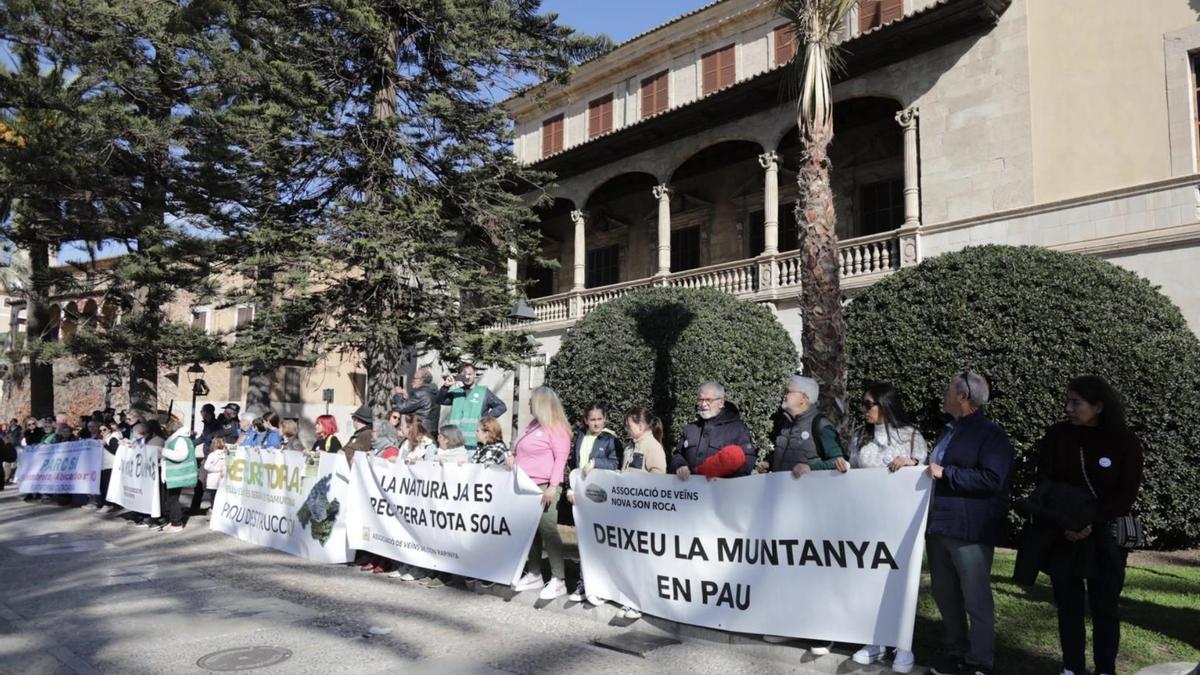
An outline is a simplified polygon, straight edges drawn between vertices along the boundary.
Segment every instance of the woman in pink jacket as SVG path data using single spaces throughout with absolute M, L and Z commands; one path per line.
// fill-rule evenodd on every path
M 540 599 L 550 600 L 567 594 L 564 566 L 564 546 L 559 533 L 557 506 L 564 469 L 571 447 L 571 431 L 562 405 L 556 393 L 552 389 L 543 386 L 532 391 L 530 399 L 530 411 L 534 419 L 524 430 L 514 444 L 512 463 L 521 468 L 543 491 L 541 502 L 543 512 L 530 549 L 525 574 L 513 588 L 519 592 L 541 587 Z M 541 556 L 544 547 L 550 562 L 551 579 L 543 583 L 541 568 Z

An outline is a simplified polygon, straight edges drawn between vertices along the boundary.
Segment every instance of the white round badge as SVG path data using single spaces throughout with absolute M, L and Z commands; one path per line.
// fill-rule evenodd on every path
M 1112 460 L 1107 457 L 1101 457 L 1098 461 L 1099 465 L 1104 468 L 1108 468 L 1112 466 Z
M 802 439 L 806 440 L 810 438 L 811 436 L 810 432 L 806 431 L 803 431 L 801 435 Z

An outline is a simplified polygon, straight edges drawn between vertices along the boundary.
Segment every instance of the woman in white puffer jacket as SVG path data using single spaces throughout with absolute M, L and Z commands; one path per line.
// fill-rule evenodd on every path
M 862 399 L 864 428 L 856 434 L 851 445 L 850 462 L 854 469 L 885 468 L 892 472 L 923 463 L 928 453 L 928 446 L 920 432 L 909 420 L 898 392 L 891 383 L 881 382 L 867 386 Z M 865 665 L 882 660 L 888 652 L 886 645 L 865 645 L 851 657 L 854 662 Z M 911 651 L 897 648 L 892 661 L 892 671 L 900 673 L 909 673 L 913 670 L 914 659 Z

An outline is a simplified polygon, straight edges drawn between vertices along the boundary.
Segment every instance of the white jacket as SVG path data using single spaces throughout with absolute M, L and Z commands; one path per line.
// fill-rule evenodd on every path
M 205 458 L 203 466 L 205 489 L 218 490 L 225 474 L 225 463 L 226 451 L 223 449 L 210 452 Z
M 928 453 L 927 443 L 919 431 L 913 427 L 889 428 L 882 424 L 875 425 L 873 436 L 865 439 L 863 431 L 856 435 L 851 446 L 850 463 L 853 468 L 871 468 L 888 467 L 892 461 L 898 457 L 906 457 L 921 464 Z

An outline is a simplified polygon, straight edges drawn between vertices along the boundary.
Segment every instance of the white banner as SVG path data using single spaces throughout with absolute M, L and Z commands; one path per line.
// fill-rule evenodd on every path
M 594 471 L 577 488 L 574 513 L 587 592 L 674 621 L 746 633 L 808 638 L 856 644 L 878 644 L 911 649 L 931 482 L 920 468 L 907 468 L 893 474 L 884 469 L 812 472 L 797 480 L 786 472 L 709 482 L 697 475 L 684 482 L 674 476 Z
M 352 559 L 352 553 L 346 544 L 344 513 L 349 471 L 345 458 L 341 453 L 323 453 L 315 474 L 307 469 L 304 454 L 295 451 L 239 447 L 226 455 L 225 473 L 216 495 L 210 519 L 210 529 L 227 534 L 248 542 L 269 547 L 319 562 L 344 563 Z
M 90 495 L 99 493 L 99 477 L 102 466 L 103 447 L 98 441 L 85 440 L 62 443 L 44 444 L 27 447 L 21 453 L 16 475 L 20 493 L 61 494 L 79 494 Z
M 521 471 L 474 464 L 457 465 L 421 462 L 411 465 L 357 455 L 354 465 L 347 514 L 347 526 L 352 546 L 407 564 L 510 585 L 522 570 L 541 512 L 541 490 Z
M 140 443 L 121 443 L 114 458 L 114 467 L 110 476 L 106 501 L 118 504 L 131 511 L 148 515 L 154 518 L 161 518 L 161 506 L 159 492 L 161 488 L 158 467 L 158 448 Z

